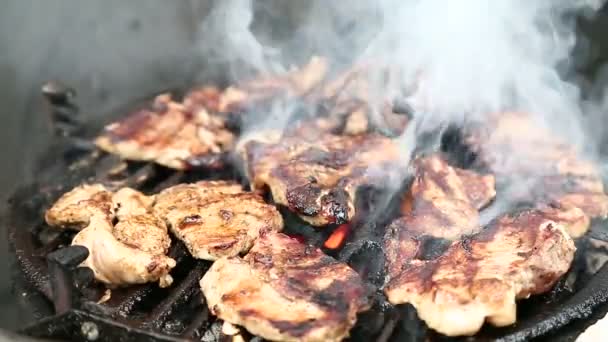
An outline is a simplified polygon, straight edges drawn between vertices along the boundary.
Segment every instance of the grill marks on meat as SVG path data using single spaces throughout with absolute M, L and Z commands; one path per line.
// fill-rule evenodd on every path
M 103 185 L 97 184 L 89 185 L 85 184 L 79 186 L 64 194 L 55 202 L 53 206 L 46 211 L 45 216 L 45 220 L 49 225 L 62 228 L 67 228 L 79 230 L 89 225 L 90 217 L 96 214 L 109 217 L 112 213 L 112 205 L 111 201 L 112 195 Z
M 193 184 L 181 184 L 164 190 L 157 195 L 153 210 L 158 216 L 164 218 L 174 235 L 185 243 L 191 254 L 198 259 L 214 260 L 224 256 L 234 256 L 248 251 L 259 234 L 266 231 L 280 231 L 283 227 L 283 221 L 281 216 L 274 206 L 266 204 L 260 196 L 253 193 L 244 192 L 241 186 L 233 182 L 219 181 L 203 181 Z
M 244 258 L 237 257 L 223 258 L 216 261 L 199 283 L 211 312 L 225 321 L 242 326 L 252 333 L 270 340 L 293 341 L 339 341 L 347 336 L 350 329 L 355 323 L 357 313 L 368 309 L 367 289 L 357 274 L 345 264 L 325 255 L 318 249 L 301 243 L 283 234 L 271 232 L 263 234 Z
M 479 216 L 478 210 L 487 205 L 496 196 L 494 176 L 490 175 L 482 175 L 472 171 L 452 167 L 439 155 L 435 154 L 430 156 L 419 158 L 415 161 L 415 176 L 409 192 L 402 203 L 401 210 L 404 216 L 400 219 L 400 224 L 406 227 L 411 234 L 425 235 L 452 240 L 457 239 L 464 235 L 471 234 L 480 229 Z
M 354 200 L 357 188 L 362 185 L 381 184 L 404 168 L 399 165 L 399 155 L 397 145 L 391 140 L 383 136 L 372 134 L 353 136 L 338 136 L 327 134 L 312 142 L 298 137 L 285 137 L 276 143 L 264 143 L 250 140 L 245 146 L 245 157 L 249 179 L 254 190 L 263 191 L 268 185 L 276 203 L 286 206 L 312 225 L 321 226 L 333 223 L 345 223 L 351 220 L 355 214 Z
M 212 114 L 202 105 L 207 103 L 193 95 L 187 99 L 184 104 L 173 102 L 168 95 L 160 95 L 155 100 L 152 108 L 139 110 L 122 120 L 107 126 L 104 133 L 95 140 L 96 145 L 107 152 L 116 154 L 125 159 L 133 160 L 152 161 L 170 168 L 179 169 L 184 169 L 202 164 L 208 167 L 219 167 L 219 155 L 229 149 L 233 145 L 234 136 L 225 126 L 225 117 L 218 114 Z
M 547 291 L 569 268 L 575 252 L 574 244 L 563 226 L 547 217 L 542 211 L 530 210 L 500 217 L 481 232 L 465 240 L 454 242 L 443 255 L 433 260 L 422 260 L 417 257 L 421 252 L 421 241 L 398 223 L 394 223 L 389 227 L 385 241 L 385 246 L 389 257 L 387 282 L 384 291 L 392 304 L 411 303 L 417 310 L 418 314 L 431 328 L 445 335 L 471 335 L 477 332 L 486 320 L 497 327 L 514 323 L 516 319 L 516 300 Z
M 489 125 L 483 128 L 476 127 L 466 136 L 465 141 L 477 154 L 481 164 L 491 170 L 501 182 L 508 182 L 515 173 L 518 177 L 517 182 L 524 180 L 531 180 L 535 183 L 514 194 L 524 200 L 535 202 L 542 208 L 549 206 L 566 211 L 563 215 L 575 215 L 580 216 L 582 212 L 587 218 L 577 217 L 578 224 L 566 226 L 573 237 L 579 237 L 588 231 L 590 219 L 597 218 L 605 218 L 608 214 L 608 196 L 605 195 L 603 183 L 598 168 L 593 163 L 578 156 L 575 150 L 538 122 L 530 114 L 508 112 L 500 115 Z M 582 222 L 587 222 L 585 227 Z
M 80 186 L 65 194 L 46 212 L 45 219 L 50 226 L 73 227 L 81 230 L 73 239 L 72 244 L 86 247 L 89 251 L 89 256 L 82 264 L 93 271 L 96 279 L 110 286 L 118 286 L 158 281 L 161 287 L 167 287 L 173 282 L 169 272 L 176 264 L 174 260 L 166 256 L 171 243 L 165 223 L 150 212 L 152 199 L 132 189 L 124 188 L 113 194 L 99 184 Z

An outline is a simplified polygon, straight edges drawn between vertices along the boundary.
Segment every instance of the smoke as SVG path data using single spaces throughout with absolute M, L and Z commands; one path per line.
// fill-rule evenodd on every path
M 396 0 L 335 2 L 319 1 L 302 2 L 230 0 L 217 2 L 201 26 L 203 58 L 227 63 L 233 80 L 243 79 L 254 73 L 274 73 L 288 70 L 291 65 L 301 64 L 314 54 L 327 57 L 335 68 L 342 69 L 361 61 L 378 61 L 398 69 L 400 78 L 389 83 L 383 81 L 372 87 L 379 99 L 371 99 L 372 104 L 382 104 L 384 99 L 403 95 L 405 87 L 409 89 L 406 99 L 416 112 L 414 121 L 398 140 L 406 159 L 418 146 L 420 132 L 439 131 L 449 125 L 465 125 L 472 121 L 483 122 L 504 111 L 521 111 L 531 113 L 536 119 L 573 146 L 597 158 L 594 147 L 606 131 L 598 123 L 603 121 L 608 95 L 603 89 L 604 82 L 595 88 L 594 96 L 583 100 L 574 69 L 587 54 L 588 45 L 577 43 L 577 18 L 594 16 L 606 0 L 464 0 L 456 1 L 434 0 Z M 281 129 L 287 122 L 281 119 L 290 106 L 283 104 L 267 113 L 267 119 L 256 122 L 256 128 L 271 126 Z M 518 163 L 519 156 L 515 152 L 511 157 Z M 382 74 L 370 79 L 383 80 Z M 526 178 L 525 185 L 535 181 Z M 371 113 L 380 113 L 379 107 Z M 514 176 L 513 183 L 520 181 Z
M 233 80 L 237 80 L 251 76 L 257 73 L 277 73 L 285 70 L 277 59 L 278 51 L 270 46 L 261 43 L 251 30 L 254 17 L 252 4 L 252 0 L 227 0 L 223 1 L 215 1 L 211 9 L 201 22 L 198 33 L 200 38 L 199 51 L 205 60 L 208 68 L 220 66 L 228 72 L 228 77 Z
M 577 146 L 583 145 L 584 136 L 580 118 L 582 113 L 579 88 L 565 79 L 573 65 L 572 52 L 576 42 L 576 17 L 582 15 L 590 16 L 600 8 L 605 0 L 501 0 L 495 1 L 473 0 L 452 1 L 432 0 L 412 0 L 352 1 L 347 5 L 323 1 L 301 2 L 229 0 L 216 2 L 200 25 L 201 54 L 205 60 L 226 64 L 233 80 L 245 79 L 256 73 L 276 73 L 307 60 L 312 54 L 326 56 L 336 65 L 343 67 L 356 60 L 380 59 L 401 70 L 402 83 L 378 84 L 379 93 L 399 93 L 393 87 L 403 87 L 414 79 L 418 80 L 417 86 L 409 101 L 423 114 L 418 119 L 431 126 L 446 121 L 483 120 L 488 114 L 506 110 L 521 110 L 533 113 Z

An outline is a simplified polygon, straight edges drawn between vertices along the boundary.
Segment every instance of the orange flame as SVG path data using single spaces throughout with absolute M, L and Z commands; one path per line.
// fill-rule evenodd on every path
M 342 224 L 336 228 L 324 243 L 324 247 L 331 249 L 337 249 L 342 246 L 349 232 L 350 228 L 349 224 Z

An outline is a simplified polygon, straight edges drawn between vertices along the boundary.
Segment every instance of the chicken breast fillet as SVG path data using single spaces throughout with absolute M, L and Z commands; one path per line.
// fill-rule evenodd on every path
M 398 91 L 404 78 L 400 70 L 377 60 L 369 60 L 355 65 L 347 70 L 343 70 L 334 77 L 327 80 L 319 91 L 311 94 L 311 99 L 315 99 L 324 106 L 329 113 L 329 117 L 341 118 L 344 123 L 342 134 L 359 134 L 373 130 L 377 130 L 394 135 L 399 135 L 404 131 L 411 118 L 409 113 L 404 112 L 395 105 L 395 100 L 400 99 L 405 95 L 403 91 Z
M 398 220 L 389 227 L 385 240 L 388 276 L 384 291 L 391 303 L 396 304 L 411 303 L 416 309 L 420 318 L 431 328 L 447 336 L 474 335 L 486 321 L 496 326 L 506 326 L 514 323 L 516 319 L 516 299 L 525 298 L 549 290 L 561 276 L 567 272 L 574 257 L 575 247 L 564 226 L 548 219 L 542 211 L 529 210 L 500 217 L 478 234 L 462 241 L 453 242 L 444 254 L 433 260 L 420 260 L 422 245 L 420 240 L 409 232 Z
M 171 243 L 165 222 L 151 213 L 153 198 L 148 197 L 133 189 L 123 188 L 113 194 L 100 184 L 80 186 L 65 194 L 46 212 L 45 219 L 50 226 L 73 227 L 81 231 L 73 238 L 72 244 L 86 247 L 89 251 L 89 255 L 82 265 L 90 268 L 94 273 L 96 279 L 110 286 L 120 286 L 158 281 L 161 287 L 167 287 L 173 282 L 169 272 L 176 264 L 174 260 L 166 256 Z
M 234 257 L 218 259 L 200 281 L 201 288 L 211 312 L 227 322 L 243 326 L 251 333 L 270 340 L 285 341 L 339 341 L 348 336 L 350 328 L 355 324 L 357 313 L 368 309 L 367 291 L 360 277 L 345 264 L 323 254 L 319 249 L 305 245 L 283 234 L 271 232 L 263 234 L 244 258 Z
M 226 128 L 226 118 L 218 114 L 212 114 L 198 104 L 193 104 L 189 106 L 171 101 L 170 95 L 159 95 L 155 100 L 151 108 L 138 111 L 117 122 L 108 125 L 103 134 L 96 138 L 95 143 L 101 149 L 118 155 L 125 159 L 131 160 L 152 161 L 170 168 L 179 169 L 185 169 L 198 166 L 215 167 L 221 166 L 220 155 L 232 147 L 234 139 L 233 133 Z
M 425 235 L 452 240 L 457 239 L 464 235 L 471 234 L 481 229 L 478 210 L 487 205 L 496 196 L 494 176 L 490 175 L 482 175 L 470 170 L 465 170 L 452 167 L 438 154 L 428 156 L 419 158 L 414 161 L 415 176 L 409 191 L 402 202 L 401 211 L 404 216 L 402 220 L 412 234 Z
M 162 217 L 176 237 L 184 242 L 192 255 L 196 258 L 212 260 L 225 256 L 234 256 L 248 251 L 261 232 L 268 231 L 280 231 L 283 227 L 283 221 L 281 215 L 275 207 L 265 203 L 261 197 L 253 193 L 244 192 L 241 186 L 237 183 L 224 181 L 203 181 L 192 184 L 182 184 L 164 190 L 157 195 L 154 210 L 157 216 Z
M 303 96 L 311 91 L 323 81 L 328 70 L 328 63 L 326 59 L 314 55 L 307 64 L 299 68 L 293 69 L 282 75 L 261 77 L 233 86 L 227 88 L 220 96 L 218 106 L 218 110 L 222 112 L 239 111 L 277 98 Z
M 406 169 L 400 162 L 399 149 L 394 141 L 384 136 L 371 134 L 352 136 L 339 136 L 326 134 L 313 142 L 300 137 L 284 137 L 276 143 L 264 143 L 250 140 L 245 146 L 245 158 L 249 180 L 253 190 L 264 191 L 268 186 L 276 203 L 283 205 L 299 215 L 303 220 L 313 225 L 321 226 L 333 223 L 344 223 L 350 221 L 355 215 L 355 200 L 356 190 L 363 185 L 380 185 L 399 181 L 401 172 Z
M 55 202 L 53 206 L 46 211 L 45 216 L 45 221 L 50 225 L 56 227 L 74 229 L 79 230 L 89 225 L 90 217 L 94 214 L 110 217 L 112 214 L 112 201 L 111 203 L 112 194 L 101 184 L 85 184 L 79 186 L 64 194 Z
M 165 255 L 167 251 L 165 247 L 155 244 L 143 243 L 140 236 L 125 236 L 120 240 L 113 234 L 111 222 L 102 217 L 95 215 L 91 217 L 91 223 L 74 237 L 72 244 L 86 247 L 89 251 L 89 256 L 81 265 L 88 267 L 94 272 L 95 278 L 111 287 L 145 283 L 158 281 L 160 287 L 168 287 L 174 281 L 169 273 L 176 264 L 175 260 Z M 136 226 L 139 231 L 161 229 L 155 226 Z M 168 236 L 164 238 L 156 238 L 153 240 L 169 241 Z
M 539 122 L 531 114 L 508 112 L 496 116 L 492 123 L 479 127 L 474 127 L 465 134 L 465 141 L 471 150 L 476 153 L 478 162 L 495 174 L 499 183 L 509 183 L 511 188 L 515 188 L 511 196 L 544 207 L 548 205 L 568 211 L 569 215 L 583 213 L 588 219 L 579 218 L 579 222 L 588 221 L 595 218 L 606 218 L 608 214 L 608 201 L 599 169 L 594 163 L 579 156 L 575 149 Z M 577 229 L 570 232 L 573 237 L 579 237 L 589 229 L 589 223 L 584 228 L 581 224 L 573 226 Z

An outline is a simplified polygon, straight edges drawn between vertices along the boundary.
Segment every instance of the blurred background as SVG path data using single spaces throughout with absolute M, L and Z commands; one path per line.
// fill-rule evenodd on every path
M 201 80 L 201 69 L 205 67 L 205 61 L 200 60 L 201 39 L 200 22 L 212 5 L 210 1 L 111 0 L 99 1 L 67 1 L 1 0 L 0 6 L 0 146 L 3 166 L 0 172 L 0 198 L 3 207 L 12 190 L 18 185 L 35 179 L 37 171 L 33 166 L 52 138 L 44 102 L 40 94 L 40 87 L 46 80 L 57 80 L 77 89 L 77 102 L 84 118 L 103 115 L 133 100 L 170 88 Z M 604 9 L 592 20 L 582 20 L 580 26 L 582 40 L 578 54 L 585 57 L 578 64 L 581 82 L 593 83 L 594 78 L 604 77 L 603 68 L 608 58 L 608 11 Z M 3 262 L 0 273 L 0 326 L 9 328 L 19 326 L 21 322 L 12 305 L 20 295 L 11 291 L 9 262 Z M 301 16 L 310 15 L 310 2 L 260 1 L 261 6 L 281 7 L 282 18 L 261 18 L 272 25 L 272 19 L 295 24 Z M 283 25 L 281 32 L 271 32 L 278 37 L 290 37 L 290 29 L 296 25 Z M 0 258 L 8 261 L 6 239 L 1 240 Z M 310 46 L 311 52 L 322 52 L 322 47 Z M 208 75 L 221 74 L 222 70 L 208 70 Z M 303 50 L 298 54 L 306 55 L 309 51 Z M 1 225 L 2 233 L 6 234 L 5 226 Z

